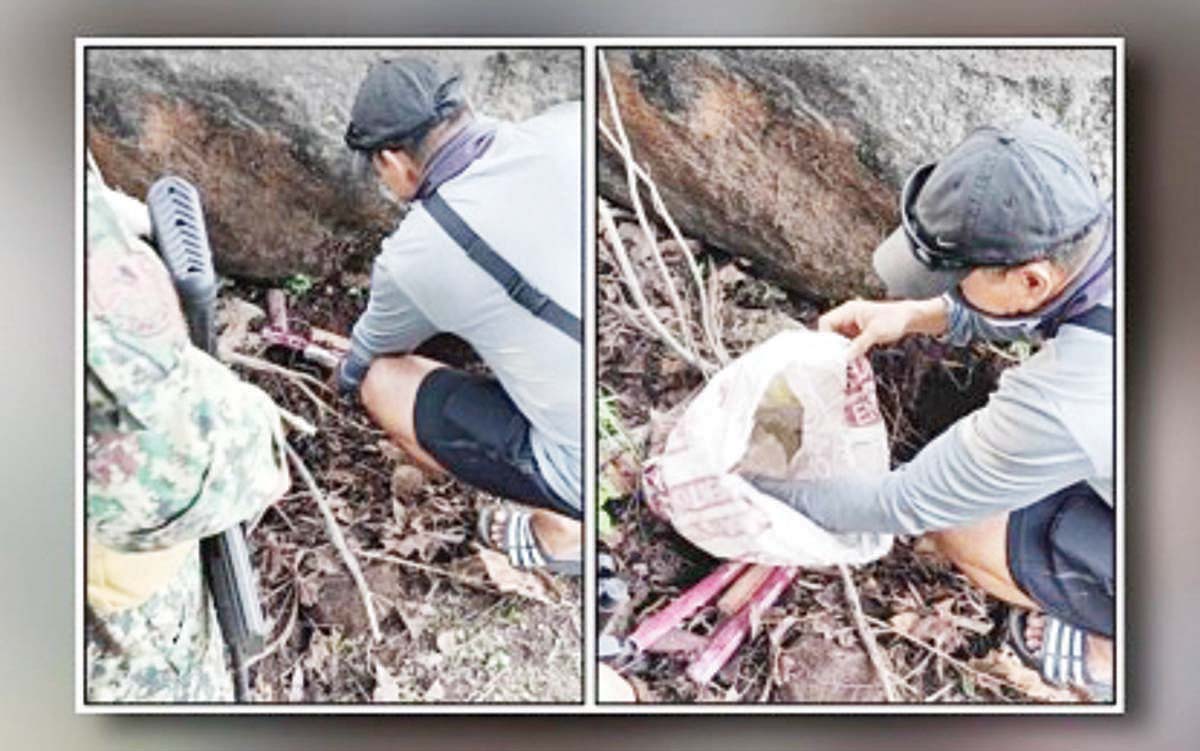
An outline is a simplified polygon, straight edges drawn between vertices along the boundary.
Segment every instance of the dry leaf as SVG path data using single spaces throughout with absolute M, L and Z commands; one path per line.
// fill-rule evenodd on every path
M 403 530 L 408 516 L 406 507 L 397 499 L 393 497 L 392 502 L 393 521 L 397 530 Z
M 505 555 L 489 549 L 481 549 L 477 554 L 477 558 L 482 564 L 487 577 L 502 593 L 510 593 L 547 603 L 552 602 L 545 582 L 532 572 L 517 569 L 512 566 Z
M 325 472 L 322 478 L 327 486 L 332 487 L 356 487 L 361 481 L 361 477 L 356 473 L 350 470 L 341 468 L 334 468 Z
M 383 539 L 384 549 L 395 553 L 403 558 L 411 558 L 416 557 L 424 561 L 430 561 L 444 545 L 443 541 L 431 533 L 418 531 L 399 537 L 389 535 Z
M 630 495 L 637 489 L 641 476 L 641 468 L 631 451 L 626 450 L 612 455 L 606 461 L 602 460 L 602 472 L 609 489 L 615 497 L 622 497 Z
M 838 633 L 847 629 L 838 620 L 835 614 L 829 610 L 822 610 L 806 618 L 809 622 L 809 629 L 814 633 L 828 640 L 835 640 Z
M 416 467 L 405 465 L 401 465 L 396 467 L 393 473 L 391 483 L 391 489 L 394 497 L 398 499 L 406 499 L 414 496 L 425 486 L 425 475 Z
M 660 365 L 660 376 L 666 378 L 680 373 L 684 373 L 690 370 L 691 366 L 682 360 L 672 357 L 664 357 Z
M 299 599 L 301 604 L 307 607 L 315 606 L 319 600 L 319 584 L 315 581 L 315 577 L 302 577 L 297 580 L 297 588 Z
M 396 611 L 412 639 L 415 641 L 419 639 L 423 633 L 426 621 L 425 617 L 413 608 L 404 606 L 398 603 L 396 607 Z
M 916 612 L 906 611 L 893 615 L 889 620 L 889 625 L 901 634 L 911 635 L 913 628 L 920 618 Z
M 1013 684 L 1029 697 L 1037 700 L 1060 703 L 1067 702 L 1078 702 L 1079 698 L 1069 689 L 1050 686 L 1042 680 L 1040 673 L 1024 664 L 1009 647 L 1005 646 L 993 650 L 983 657 L 970 660 L 968 664 L 975 669 Z
M 739 281 L 746 278 L 746 274 L 733 263 L 727 263 L 718 270 L 716 274 L 718 281 L 724 286 L 730 286 Z
M 375 676 L 376 684 L 371 700 L 376 703 L 392 703 L 400 701 L 400 694 L 397 682 L 387 669 L 376 659 L 375 664 Z
M 377 449 L 389 460 L 399 463 L 404 463 L 406 454 L 394 443 L 387 439 L 382 439 L 376 442 Z

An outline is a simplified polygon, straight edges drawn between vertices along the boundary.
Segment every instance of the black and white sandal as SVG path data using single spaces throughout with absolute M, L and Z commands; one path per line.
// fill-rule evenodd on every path
M 565 559 L 552 557 L 542 548 L 531 528 L 532 512 L 524 509 L 494 505 L 483 509 L 480 513 L 477 526 L 477 535 L 483 544 L 504 553 L 513 567 L 524 570 L 539 568 L 552 573 L 570 576 L 581 576 L 583 562 L 579 559 Z M 497 513 L 502 515 L 503 537 L 499 540 L 492 532 Z
M 1113 698 L 1113 683 L 1094 679 L 1088 670 L 1085 657 L 1085 649 L 1088 632 L 1049 614 L 1044 614 L 1045 624 L 1041 646 L 1035 651 L 1030 649 L 1025 640 L 1026 623 L 1030 614 L 1027 610 L 1010 610 L 1008 621 L 1008 637 L 1013 649 L 1024 663 L 1041 674 L 1042 678 L 1049 684 L 1056 687 L 1076 686 L 1082 688 L 1097 702 L 1111 702 Z

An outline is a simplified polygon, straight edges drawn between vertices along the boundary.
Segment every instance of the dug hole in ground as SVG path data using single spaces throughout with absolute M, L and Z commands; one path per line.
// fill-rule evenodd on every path
M 782 286 L 770 266 L 689 236 L 674 222 L 662 189 L 636 159 L 646 148 L 628 135 L 614 101 L 630 101 L 633 79 L 619 80 L 600 59 L 600 140 L 611 178 L 625 186 L 598 199 L 598 536 L 629 596 L 600 604 L 601 701 L 656 703 L 700 702 L 849 703 L 873 702 L 1012 703 L 1079 701 L 1077 695 L 1047 686 L 1004 645 L 1007 605 L 986 595 L 918 538 L 835 539 L 777 501 L 742 487 L 746 474 L 831 476 L 863 469 L 881 471 L 905 461 L 957 419 L 985 403 L 1001 371 L 1029 353 L 978 346 L 956 350 L 927 338 L 911 337 L 890 348 L 877 348 L 848 374 L 826 348 L 831 340 L 806 331 L 832 300 Z M 832 399 L 857 373 L 863 387 L 869 385 L 876 417 L 855 427 L 870 433 L 856 442 L 842 425 L 844 399 Z M 830 230 L 828 219 L 816 205 L 806 216 L 788 218 L 795 230 L 810 237 Z M 823 156 L 835 162 L 846 150 L 824 149 Z M 822 146 L 810 143 L 801 156 L 812 157 Z M 638 111 L 640 133 L 654 132 Z M 847 202 L 862 197 L 851 185 Z

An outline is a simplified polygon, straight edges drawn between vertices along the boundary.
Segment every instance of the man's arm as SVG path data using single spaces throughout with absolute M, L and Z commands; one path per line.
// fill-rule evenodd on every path
M 788 503 L 820 525 L 833 532 L 878 532 L 910 534 L 965 525 L 1037 501 L 1051 490 L 1066 487 L 1093 474 L 1091 461 L 1065 428 L 1053 408 L 1033 386 L 1008 379 L 985 407 L 965 417 L 928 445 L 908 465 L 882 476 L 790 482 L 757 478 L 754 485 Z
M 412 301 L 396 282 L 382 255 L 376 261 L 373 269 L 370 295 L 367 308 L 355 324 L 351 338 L 351 349 L 338 374 L 339 389 L 344 393 L 357 393 L 373 359 L 381 355 L 410 351 L 438 332 L 437 328 Z
M 923 300 L 904 300 L 877 302 L 857 299 L 848 301 L 822 315 L 818 322 L 818 330 L 839 333 L 853 340 L 847 351 L 847 361 L 863 356 L 873 346 L 892 343 L 909 334 L 941 335 L 946 331 L 948 323 L 948 297 Z

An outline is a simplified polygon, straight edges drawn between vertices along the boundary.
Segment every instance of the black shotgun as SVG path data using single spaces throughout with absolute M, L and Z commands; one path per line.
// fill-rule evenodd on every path
M 216 278 L 199 193 L 188 181 L 175 176 L 165 176 L 155 182 L 148 191 L 147 200 L 156 248 L 170 274 L 180 299 L 192 344 L 215 356 L 215 320 Z M 230 650 L 235 678 L 235 697 L 238 702 L 246 701 L 249 688 L 245 660 L 264 648 L 265 626 L 243 527 L 239 524 L 201 541 L 201 554 L 205 575 L 214 603 L 223 636 Z

